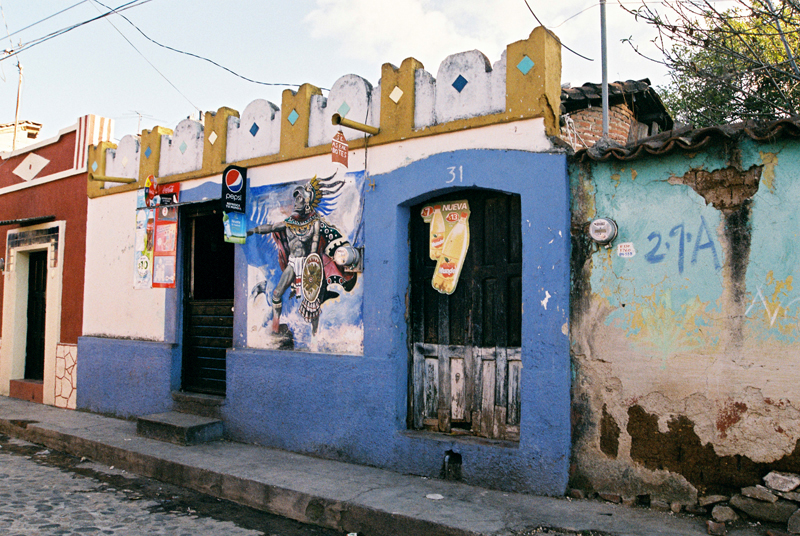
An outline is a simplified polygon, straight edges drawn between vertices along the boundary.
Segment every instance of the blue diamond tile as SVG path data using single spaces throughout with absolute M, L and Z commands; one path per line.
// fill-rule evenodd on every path
M 291 125 L 293 126 L 299 118 L 299 114 L 295 111 L 297 110 L 292 110 L 292 111 L 287 118 Z
M 144 154 L 145 154 L 146 158 L 150 159 L 148 158 L 151 156 L 152 152 L 151 148 L 148 146 Z
M 254 122 L 249 131 L 254 138 L 260 129 L 258 125 Z
M 460 93 L 467 84 L 469 82 L 461 75 L 460 74 L 454 82 L 453 82 L 452 86 Z
M 98 167 L 98 165 L 96 161 L 94 161 L 92 165 L 92 171 L 95 172 L 97 171 Z
M 350 110 L 351 109 L 349 105 L 345 102 L 344 101 L 337 111 L 341 117 L 345 117 Z
M 180 145 L 179 149 L 182 154 L 184 154 L 188 147 L 185 141 Z
M 527 75 L 530 70 L 534 67 L 534 63 L 526 54 L 522 59 L 517 65 L 517 68 L 521 71 L 523 75 Z

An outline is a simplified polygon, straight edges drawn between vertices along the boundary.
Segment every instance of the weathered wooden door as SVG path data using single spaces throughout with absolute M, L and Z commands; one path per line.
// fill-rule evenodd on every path
M 35 380 L 43 380 L 44 374 L 44 359 L 46 298 L 48 262 L 48 255 L 47 251 L 30 252 L 29 259 L 28 286 L 27 321 L 26 352 L 24 379 Z
M 233 331 L 233 305 L 234 245 L 223 240 L 222 213 L 214 205 L 189 206 L 182 209 L 181 216 L 183 221 L 185 270 L 184 275 L 184 329 L 182 390 L 220 395 L 225 395 L 226 355 L 227 349 L 232 347 Z
M 411 362 L 409 394 L 409 427 L 447 433 L 469 434 L 492 438 L 518 440 L 520 417 L 522 252 L 521 247 L 521 212 L 519 196 L 479 190 L 466 190 L 446 195 L 412 208 L 410 222 L 411 248 L 410 270 L 411 274 Z M 470 244 L 455 292 L 450 295 L 440 294 L 431 285 L 435 262 L 429 258 L 429 226 L 419 214 L 424 205 L 463 199 L 468 201 L 471 214 L 469 218 Z

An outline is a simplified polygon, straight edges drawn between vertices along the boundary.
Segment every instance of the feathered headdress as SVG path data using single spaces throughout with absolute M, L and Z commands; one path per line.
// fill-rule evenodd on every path
M 309 207 L 325 217 L 335 208 L 335 201 L 338 197 L 341 190 L 345 183 L 343 180 L 335 180 L 336 172 L 328 178 L 319 178 L 315 175 L 304 188 L 308 193 L 307 199 Z

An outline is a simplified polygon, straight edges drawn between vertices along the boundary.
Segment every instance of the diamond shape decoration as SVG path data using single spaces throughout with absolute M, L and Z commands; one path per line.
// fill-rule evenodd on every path
M 517 65 L 517 68 L 521 71 L 523 75 L 527 75 L 534 66 L 534 63 L 526 54 L 522 59 Z
M 125 168 L 126 168 L 129 161 L 126 155 L 122 160 L 121 163 L 124 169 Z
M 150 147 L 148 146 L 144 153 L 147 159 L 149 159 L 149 158 L 152 153 L 152 151 Z
M 287 119 L 290 123 L 292 126 L 296 123 L 299 118 L 299 114 L 293 109 L 291 113 L 288 115 Z
M 397 86 L 396 85 L 388 97 L 396 104 L 397 104 L 402 96 L 403 96 L 403 91 Z
M 210 144 L 213 146 L 215 142 L 218 137 L 215 131 L 212 131 L 209 136 L 208 139 Z
M 14 170 L 13 173 L 25 181 L 30 181 L 38 175 L 50 161 L 49 160 L 34 153 L 30 153 Z
M 468 82 L 462 75 L 459 75 L 452 85 L 459 93 L 464 89 Z
M 255 137 L 256 135 L 260 129 L 260 128 L 255 121 L 249 130 L 249 131 L 252 136 Z
M 337 111 L 341 117 L 345 117 L 347 114 L 351 109 L 349 105 L 345 102 L 343 102 Z
M 184 154 L 188 147 L 185 141 L 179 146 L 179 149 L 182 154 Z
M 96 172 L 98 168 L 99 167 L 97 162 L 95 161 L 94 160 L 91 167 L 93 172 Z

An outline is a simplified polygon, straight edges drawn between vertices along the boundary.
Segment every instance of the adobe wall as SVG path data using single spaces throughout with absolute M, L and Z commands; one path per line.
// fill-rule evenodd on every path
M 615 493 L 628 498 L 644 495 L 691 504 L 698 495 L 729 492 L 758 483 L 769 470 L 800 471 L 800 410 L 795 396 L 798 377 L 793 361 L 797 351 L 798 302 L 794 284 L 799 267 L 795 231 L 798 214 L 798 144 L 794 139 L 761 144 L 745 136 L 743 140 L 710 144 L 695 153 L 680 153 L 625 162 L 575 163 L 571 170 L 573 239 L 571 341 L 574 369 L 572 486 L 586 490 Z M 619 236 L 608 249 L 587 238 L 587 223 L 598 216 L 612 218 L 619 227 Z

